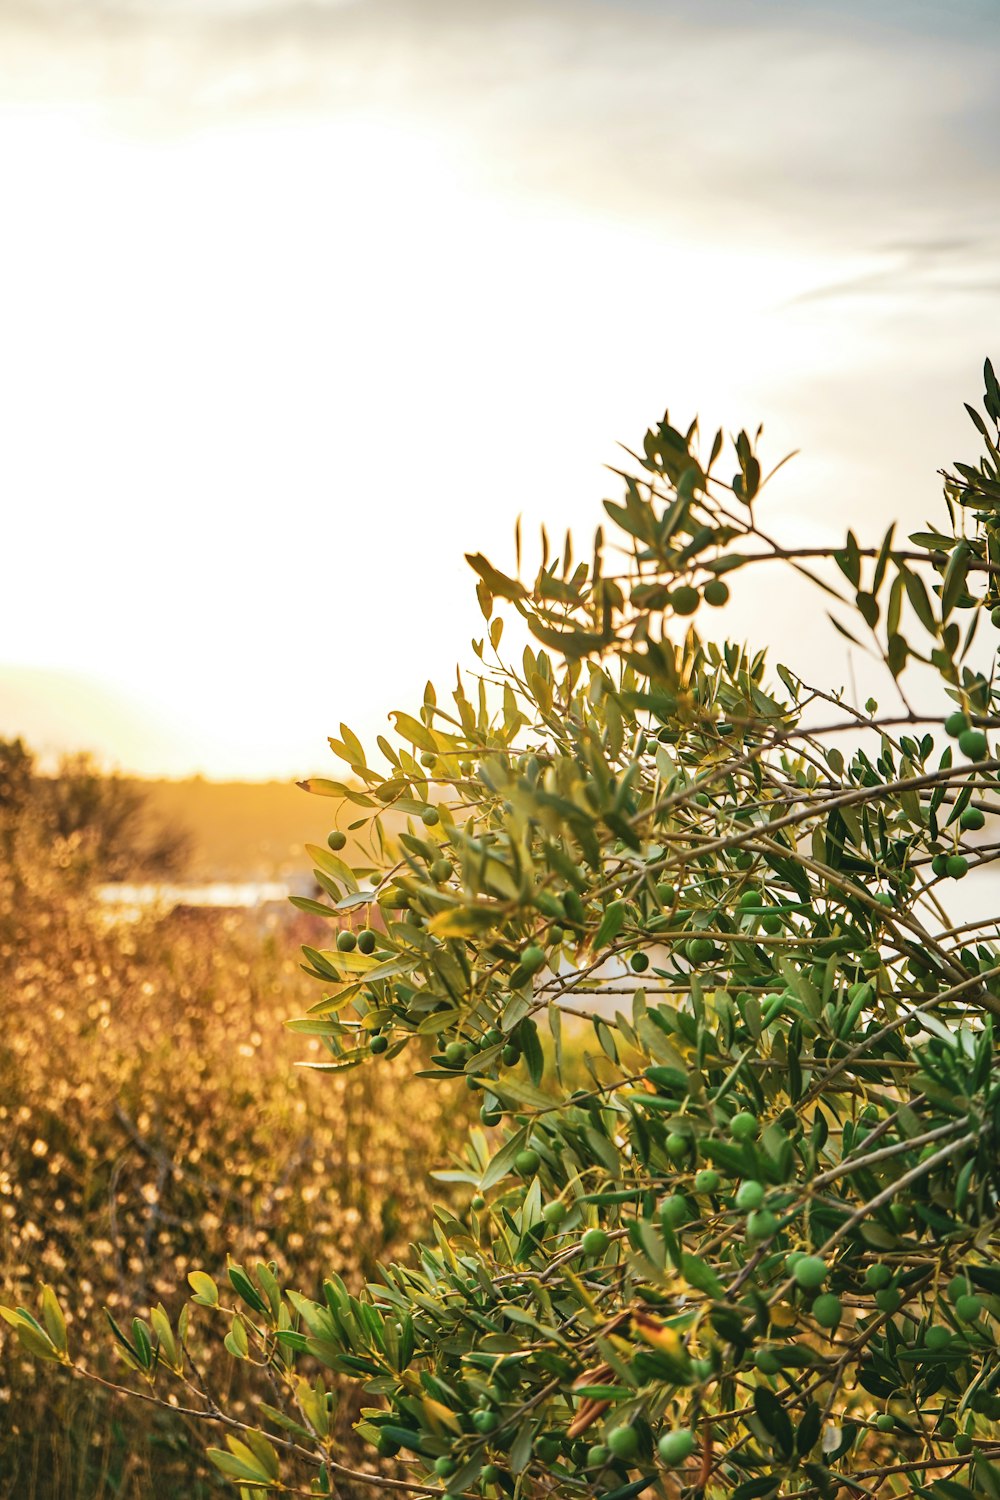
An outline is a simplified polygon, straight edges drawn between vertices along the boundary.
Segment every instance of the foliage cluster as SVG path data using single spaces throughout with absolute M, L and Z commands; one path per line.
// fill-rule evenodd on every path
M 181 824 L 167 822 L 153 813 L 140 785 L 119 775 L 104 773 L 89 753 L 63 755 L 53 775 L 40 774 L 34 753 L 20 739 L 0 742 L 0 849 L 5 879 L 19 878 L 29 888 L 40 856 L 43 869 L 55 859 L 64 870 L 64 883 L 79 885 L 95 880 L 118 881 L 138 876 L 155 878 L 182 874 L 191 852 L 191 836 Z
M 276 1264 L 193 1277 L 194 1303 L 213 1312 L 236 1364 L 267 1369 L 274 1391 L 208 1455 L 242 1492 L 338 1493 L 352 1473 L 329 1415 L 328 1381 L 352 1376 L 368 1395 L 358 1431 L 374 1455 L 404 1455 L 414 1493 L 627 1500 L 641 1493 L 739 1500 L 857 1496 L 1000 1497 L 1000 1295 L 998 1189 L 1000 927 L 988 887 L 998 800 L 996 644 L 1000 620 L 1000 388 L 987 364 L 982 459 L 946 478 L 944 520 L 906 537 L 809 549 L 781 546 L 763 522 L 757 442 L 741 431 L 725 478 L 721 432 L 701 457 L 696 426 L 655 425 L 584 560 L 543 540 L 542 565 L 527 583 L 472 556 L 487 633 L 474 645 L 483 669 L 444 700 L 432 688 L 371 755 L 347 728 L 331 744 L 356 781 L 314 781 L 311 790 L 351 802 L 372 851 L 366 865 L 314 850 L 324 901 L 299 903 L 337 928 L 346 913 L 367 913 L 371 925 L 306 949 L 307 967 L 323 990 L 294 1030 L 324 1043 L 332 1082 L 406 1059 L 447 1089 L 461 1076 L 481 1117 L 441 1177 L 466 1191 L 463 1212 L 444 1204 L 414 1258 L 382 1267 L 360 1298 L 332 1273 L 318 1299 L 292 1289 Z M 782 567 L 810 578 L 842 632 L 882 664 L 890 706 L 859 705 L 736 643 L 707 640 L 690 622 L 749 578 L 772 581 Z M 187 1381 L 183 1313 L 117 1330 L 118 1350 L 147 1394 Z M 58 1304 L 46 1293 L 39 1314 L 6 1310 L 24 1343 L 44 1360 L 71 1361 Z M 563 1067 L 565 1014 L 592 1013 L 593 1053 L 584 1084 Z M 505 659 L 499 600 L 518 614 L 532 644 Z
M 127 923 L 108 921 L 45 818 L 36 818 L 25 796 L 18 816 L 5 809 L 14 858 L 0 861 L 0 1299 L 17 1306 L 30 1299 L 41 1276 L 70 1307 L 75 1355 L 93 1374 L 114 1381 L 120 1370 L 105 1348 L 103 1307 L 120 1319 L 131 1306 L 173 1302 L 177 1283 L 194 1267 L 222 1268 L 228 1254 L 272 1261 L 304 1286 L 316 1286 L 332 1261 L 358 1289 L 382 1255 L 398 1252 L 427 1220 L 422 1163 L 445 1150 L 452 1116 L 448 1100 L 395 1065 L 357 1089 L 320 1080 L 294 1067 L 303 1044 L 282 1031 L 282 1018 L 303 1004 L 306 982 L 296 963 L 298 935 L 284 927 L 268 933 L 230 914 L 191 913 Z M 44 1380 L 5 1324 L 0 1349 L 0 1496 L 18 1500 L 102 1500 L 215 1494 L 222 1481 L 205 1478 L 203 1451 L 180 1416 L 148 1405 L 133 1408 L 105 1389 Z M 252 1382 L 193 1327 L 191 1348 L 205 1389 L 238 1413 L 247 1408 Z M 340 1441 L 353 1445 L 349 1402 L 336 1423 Z

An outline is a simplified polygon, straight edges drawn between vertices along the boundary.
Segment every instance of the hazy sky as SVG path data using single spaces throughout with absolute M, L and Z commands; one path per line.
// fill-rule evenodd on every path
M 118 764 L 148 772 L 287 776 L 324 766 L 324 738 L 342 718 L 369 734 L 463 659 L 479 619 L 462 552 L 479 549 L 509 564 L 515 515 L 589 531 L 617 484 L 602 468 L 664 411 L 732 428 L 765 422 L 765 456 L 803 449 L 771 492 L 770 527 L 816 538 L 922 520 L 938 506 L 937 468 L 975 448 L 961 400 L 978 398 L 983 356 L 1000 359 L 1000 9 L 993 0 L 895 4 L 690 0 L 352 0 L 0 0 L 0 474 L 5 540 L 0 598 L 0 733 L 24 732 L 40 746 L 90 745 Z M 844 678 L 847 646 L 826 634 L 815 599 L 736 592 L 728 626 Z

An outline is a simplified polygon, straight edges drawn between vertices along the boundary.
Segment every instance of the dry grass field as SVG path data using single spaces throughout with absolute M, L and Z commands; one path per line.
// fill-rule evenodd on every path
M 227 1253 L 252 1260 L 273 1258 L 310 1295 L 331 1268 L 358 1285 L 379 1259 L 403 1251 L 427 1221 L 427 1165 L 447 1158 L 451 1108 L 466 1109 L 468 1098 L 407 1078 L 392 1064 L 336 1078 L 295 1067 L 312 1044 L 282 1027 L 317 996 L 298 966 L 298 938 L 293 926 L 262 932 L 251 916 L 180 911 L 169 917 L 116 924 L 92 897 L 80 874 L 81 839 L 55 839 L 28 799 L 0 810 L 0 1301 L 33 1302 L 38 1280 L 51 1281 L 72 1316 L 72 1344 L 92 1368 L 117 1379 L 125 1373 L 109 1353 L 102 1307 L 130 1315 L 160 1300 L 175 1315 L 191 1268 L 223 1271 Z M 181 1420 L 35 1366 L 0 1332 L 0 1498 L 11 1500 L 193 1500 L 228 1491 L 200 1458 L 200 1440 Z M 223 788 L 216 806 L 206 785 L 191 782 L 177 792 L 221 870 L 234 873 L 241 829 L 247 849 L 290 859 L 295 837 L 315 837 L 329 826 L 306 795 L 293 789 Z M 206 1322 L 200 1362 L 208 1385 L 229 1381 L 232 1366 Z M 340 1417 L 350 1452 L 350 1409 Z M 172 806 L 164 789 L 156 811 Z

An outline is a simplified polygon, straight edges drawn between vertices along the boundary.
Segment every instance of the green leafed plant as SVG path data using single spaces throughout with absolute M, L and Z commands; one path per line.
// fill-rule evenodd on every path
M 1000 620 L 1000 389 L 987 363 L 982 459 L 946 478 L 944 520 L 905 539 L 826 549 L 783 547 L 765 527 L 762 469 L 746 432 L 735 438 L 735 470 L 720 478 L 721 433 L 702 456 L 695 428 L 653 427 L 585 559 L 544 546 L 534 578 L 517 579 L 472 556 L 485 625 L 477 673 L 442 701 L 432 687 L 370 756 L 349 730 L 330 743 L 351 777 L 312 788 L 351 801 L 372 856 L 359 868 L 314 849 L 331 925 L 330 943 L 305 955 L 320 988 L 307 1025 L 327 1046 L 326 1069 L 372 1066 L 407 1049 L 416 1069 L 451 1086 L 459 1075 L 481 1100 L 481 1121 L 436 1175 L 468 1188 L 468 1212 L 439 1208 L 425 1242 L 355 1298 L 332 1273 L 318 1300 L 281 1287 L 271 1267 L 229 1267 L 227 1292 L 202 1276 L 192 1286 L 235 1358 L 258 1363 L 269 1382 L 254 1421 L 243 1425 L 217 1405 L 203 1412 L 233 1430 L 211 1459 L 245 1491 L 333 1492 L 347 1479 L 329 1434 L 325 1380 L 348 1376 L 366 1392 L 359 1429 L 375 1460 L 396 1458 L 414 1492 L 621 1500 L 646 1492 L 674 1497 L 1000 1496 L 1000 1268 L 997 1264 L 1000 1082 L 993 1031 L 1000 1008 L 1000 928 L 988 887 L 998 796 L 996 641 Z M 702 604 L 725 605 L 730 585 L 773 587 L 783 567 L 811 579 L 840 631 L 883 663 L 889 706 L 855 704 L 742 646 L 704 635 Z M 168 1379 L 183 1335 L 115 1331 L 127 1363 L 152 1384 Z M 8 1313 L 31 1352 L 59 1360 L 61 1321 Z M 515 659 L 502 656 L 500 602 L 530 641 Z M 338 945 L 336 928 L 361 906 L 372 941 Z

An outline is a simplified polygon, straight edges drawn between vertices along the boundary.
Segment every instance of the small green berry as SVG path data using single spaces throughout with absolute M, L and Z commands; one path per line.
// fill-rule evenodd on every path
M 440 821 L 440 815 L 437 809 L 431 805 L 423 808 L 420 814 L 421 820 L 425 826 L 429 827 L 437 825 Z
M 681 1161 L 687 1156 L 690 1144 L 687 1136 L 677 1131 L 668 1133 L 665 1144 L 666 1151 L 671 1160 L 675 1162 Z
M 962 829 L 970 831 L 978 831 L 984 827 L 986 819 L 981 809 L 971 806 L 964 809 L 960 816 L 959 822 Z
M 879 1413 L 875 1420 L 877 1429 L 883 1432 L 891 1432 L 895 1426 L 895 1418 L 889 1413 Z
M 764 1209 L 749 1213 L 746 1223 L 746 1230 L 748 1237 L 754 1240 L 765 1240 L 771 1238 L 778 1230 L 778 1221 L 776 1215 L 769 1210 Z
M 942 1350 L 950 1344 L 952 1337 L 951 1330 L 942 1325 L 931 1325 L 925 1332 L 923 1341 L 926 1348 L 935 1352 Z
M 605 1231 L 599 1228 L 591 1228 L 584 1233 L 581 1240 L 581 1251 L 588 1256 L 595 1257 L 603 1254 L 607 1249 L 610 1242 L 609 1237 Z
M 881 1263 L 874 1263 L 867 1268 L 864 1279 L 866 1285 L 870 1290 L 875 1291 L 888 1287 L 892 1279 L 892 1273 L 889 1267 Z
M 715 578 L 706 583 L 703 592 L 704 600 L 712 607 L 721 607 L 727 602 L 730 596 L 729 588 L 722 579 Z
M 960 1432 L 955 1435 L 953 1443 L 956 1452 L 960 1455 L 965 1456 L 969 1454 L 973 1451 L 974 1443 L 972 1436 L 968 1433 Z
M 970 728 L 963 731 L 958 738 L 959 749 L 968 759 L 978 761 L 985 759 L 988 754 L 988 743 L 986 734 L 980 730 Z
M 665 1464 L 672 1466 L 682 1463 L 690 1456 L 694 1448 L 694 1437 L 690 1429 L 674 1429 L 673 1431 L 665 1433 L 660 1437 L 657 1446 L 659 1454 Z
M 713 1169 L 707 1168 L 697 1172 L 694 1179 L 695 1192 L 707 1194 L 715 1193 L 720 1185 L 721 1181 L 720 1174 Z
M 661 1221 L 672 1228 L 678 1227 L 690 1218 L 690 1209 L 685 1199 L 679 1195 L 670 1195 L 661 1202 L 659 1210 Z
M 732 1119 L 729 1124 L 730 1133 L 736 1139 L 742 1142 L 747 1142 L 755 1139 L 759 1131 L 759 1122 L 756 1116 L 748 1111 L 739 1111 Z
M 842 1316 L 842 1305 L 840 1299 L 832 1293 L 824 1293 L 816 1298 L 811 1309 L 812 1315 L 816 1322 L 823 1328 L 832 1329 L 840 1324 Z
M 954 854 L 947 857 L 946 864 L 946 871 L 948 876 L 953 879 L 962 879 L 968 873 L 969 867 L 968 860 L 963 856 Z
M 337 950 L 346 953 L 352 952 L 357 946 L 357 937 L 355 933 L 348 928 L 338 933 L 336 941 Z
M 634 1459 L 639 1450 L 639 1435 L 634 1427 L 624 1425 L 612 1429 L 607 1435 L 607 1445 L 614 1457 L 624 1462 Z
M 376 933 L 370 929 L 366 928 L 359 932 L 357 936 L 358 949 L 362 954 L 369 955 L 374 952 L 376 945 Z
M 588 1468 L 604 1468 L 610 1460 L 611 1455 L 608 1447 L 602 1444 L 596 1444 L 588 1449 L 586 1461 Z
M 700 600 L 698 591 L 690 585 L 681 585 L 672 591 L 670 595 L 670 603 L 674 613 L 680 616 L 690 616 L 697 610 Z
M 632 955 L 630 962 L 632 970 L 637 973 L 645 972 L 649 966 L 649 958 L 647 954 L 643 952 L 637 952 Z
M 964 712 L 960 710 L 955 710 L 944 719 L 944 731 L 952 738 L 958 738 L 963 731 L 968 728 L 968 720 Z
M 525 1177 L 532 1176 L 537 1172 L 541 1162 L 540 1154 L 532 1148 L 527 1148 L 517 1153 L 514 1160 L 514 1167 L 520 1175 Z
M 962 1321 L 968 1323 L 975 1322 L 982 1312 L 983 1305 L 979 1297 L 973 1294 L 964 1294 L 955 1301 L 955 1311 L 958 1318 Z
M 379 1055 L 384 1053 L 388 1050 L 389 1044 L 389 1039 L 384 1035 L 380 1033 L 376 1033 L 370 1039 L 368 1045 L 369 1052 L 373 1055 Z
M 434 1461 L 434 1470 L 438 1476 L 445 1479 L 451 1477 L 457 1470 L 457 1462 L 448 1455 L 442 1455 Z
M 716 955 L 715 945 L 709 938 L 695 938 L 689 940 L 685 946 L 685 953 L 689 962 L 695 965 L 700 965 L 710 963 Z
M 346 835 L 342 832 L 338 830 L 334 830 L 327 836 L 327 844 L 332 851 L 338 852 L 344 848 L 347 842 Z
M 827 1275 L 827 1267 L 824 1261 L 819 1257 L 811 1255 L 804 1255 L 796 1263 L 792 1273 L 797 1284 L 805 1290 L 816 1290 L 821 1286 Z
M 742 1212 L 750 1212 L 762 1207 L 765 1197 L 765 1188 L 760 1182 L 750 1179 L 741 1183 L 735 1197 L 735 1206 Z
M 562 1200 L 553 1200 L 542 1207 L 542 1219 L 551 1226 L 557 1227 L 564 1221 L 568 1214 L 568 1208 Z

